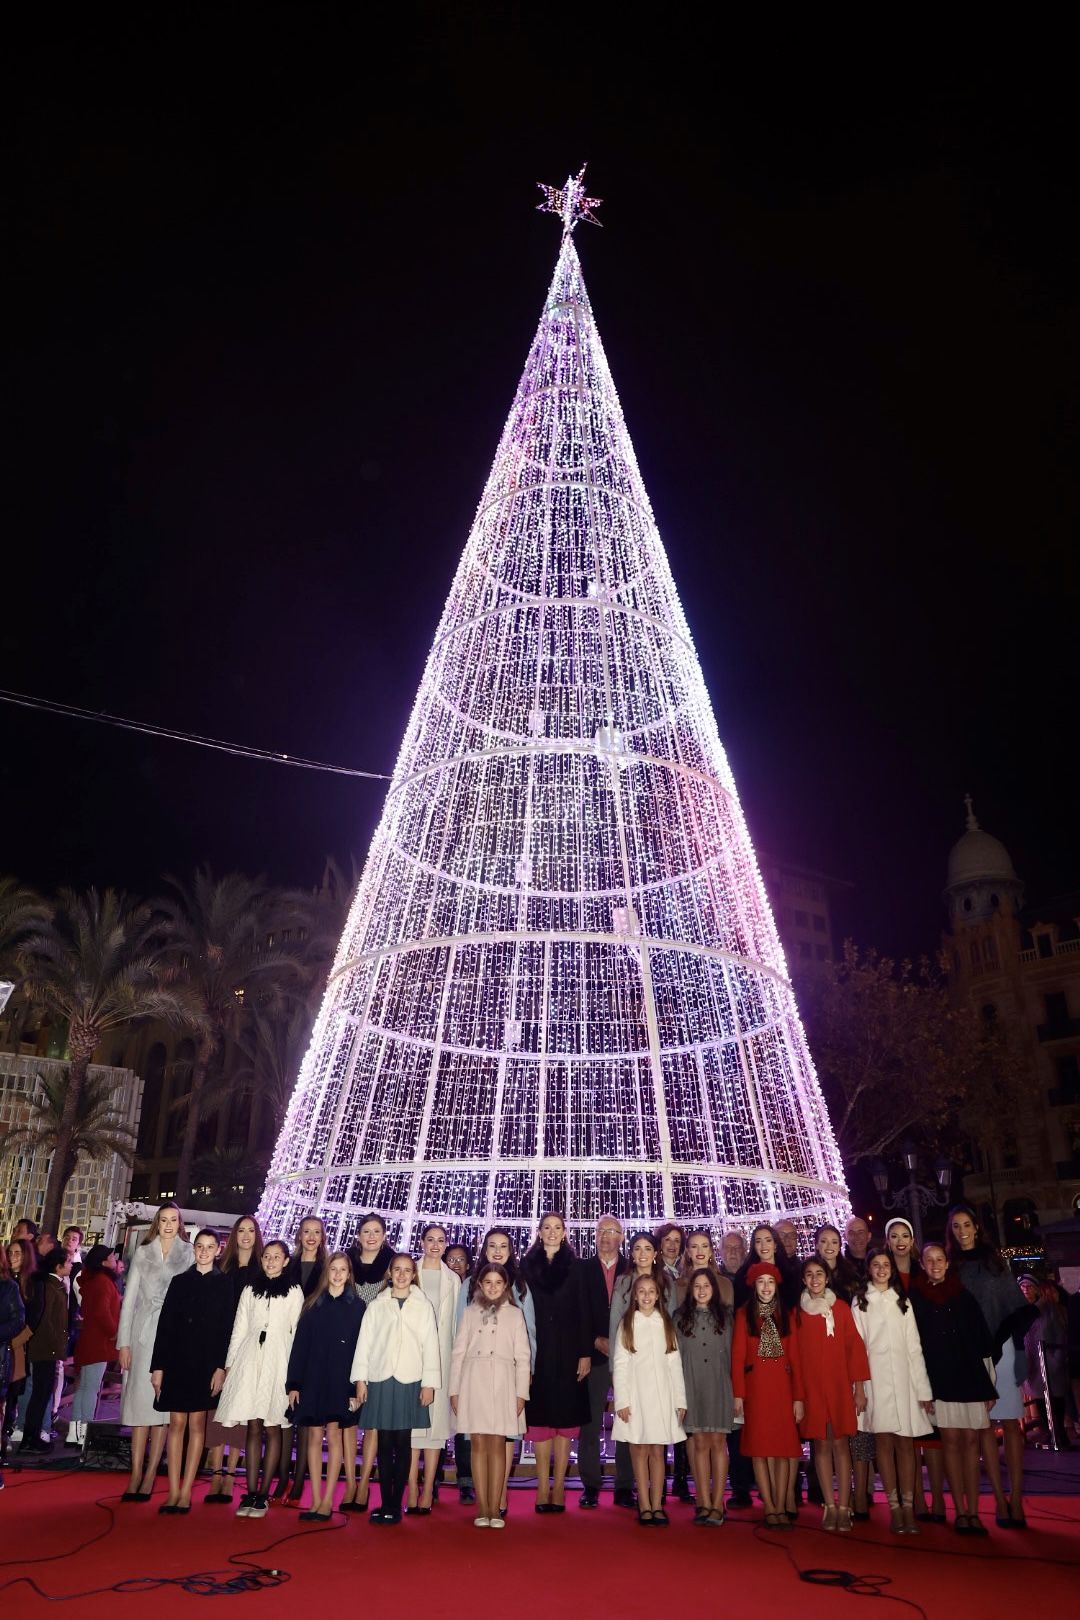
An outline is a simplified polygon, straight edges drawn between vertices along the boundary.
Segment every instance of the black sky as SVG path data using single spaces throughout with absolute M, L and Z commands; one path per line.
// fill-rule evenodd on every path
M 854 882 L 845 923 L 863 940 L 904 951 L 935 944 L 946 854 L 971 789 L 983 824 L 1006 841 L 1034 896 L 1077 887 L 1075 345 L 1071 100 L 1063 40 L 1002 38 L 974 49 L 763 38 L 748 44 L 673 8 L 637 34 L 622 13 L 589 8 L 549 23 L 535 7 L 400 6 L 380 25 L 357 7 L 220 7 L 65 21 L 17 43 L 11 97 L 8 330 L 13 403 L 0 621 L 1 685 L 174 726 L 371 768 L 391 769 L 426 652 L 534 330 L 559 244 L 556 221 L 534 212 L 536 179 L 558 183 L 586 157 L 605 229 L 578 232 L 589 291 L 755 837 L 761 846 Z M 1 707 L 0 865 L 42 886 L 98 882 L 143 889 L 201 859 L 311 884 L 327 851 L 363 856 L 381 804 L 378 787 L 230 759 Z

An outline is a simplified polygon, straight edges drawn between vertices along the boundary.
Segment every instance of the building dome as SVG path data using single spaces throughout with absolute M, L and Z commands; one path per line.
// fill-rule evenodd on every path
M 954 914 L 964 914 L 964 921 L 978 920 L 997 910 L 1006 896 L 1019 905 L 1022 895 L 1022 886 L 1006 848 L 1000 840 L 981 829 L 974 813 L 970 794 L 965 800 L 967 811 L 966 830 L 949 852 L 946 891 Z

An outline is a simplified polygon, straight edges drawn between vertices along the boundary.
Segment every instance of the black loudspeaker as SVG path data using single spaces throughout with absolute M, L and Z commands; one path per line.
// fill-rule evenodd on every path
M 87 1435 L 80 1461 L 81 1468 L 115 1472 L 131 1473 L 131 1437 L 118 1423 L 92 1422 L 88 1426 Z

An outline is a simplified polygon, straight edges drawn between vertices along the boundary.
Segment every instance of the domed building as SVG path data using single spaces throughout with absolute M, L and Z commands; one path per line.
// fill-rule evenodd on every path
M 950 849 L 944 895 L 949 921 L 943 944 L 955 993 L 1000 1027 L 1017 1056 L 1028 1065 L 1027 1102 L 988 1150 L 974 1149 L 972 1170 L 965 1179 L 969 1198 L 992 1218 L 1005 1246 L 1024 1247 L 1036 1226 L 1068 1218 L 1080 1208 L 1080 893 L 1030 905 L 1006 845 L 978 824 L 971 797 L 966 798 L 966 830 Z

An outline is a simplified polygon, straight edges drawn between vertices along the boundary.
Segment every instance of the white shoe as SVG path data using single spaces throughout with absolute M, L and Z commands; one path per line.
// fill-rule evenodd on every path
M 21 1427 L 16 1427 L 11 1433 L 9 1438 L 12 1444 L 18 1444 L 22 1441 L 24 1432 Z
M 499 1517 L 492 1517 L 489 1522 L 489 1527 L 495 1529 L 505 1529 L 505 1520 Z
M 480 1528 L 489 1528 L 492 1522 L 487 1516 L 479 1516 L 474 1519 L 474 1526 Z

